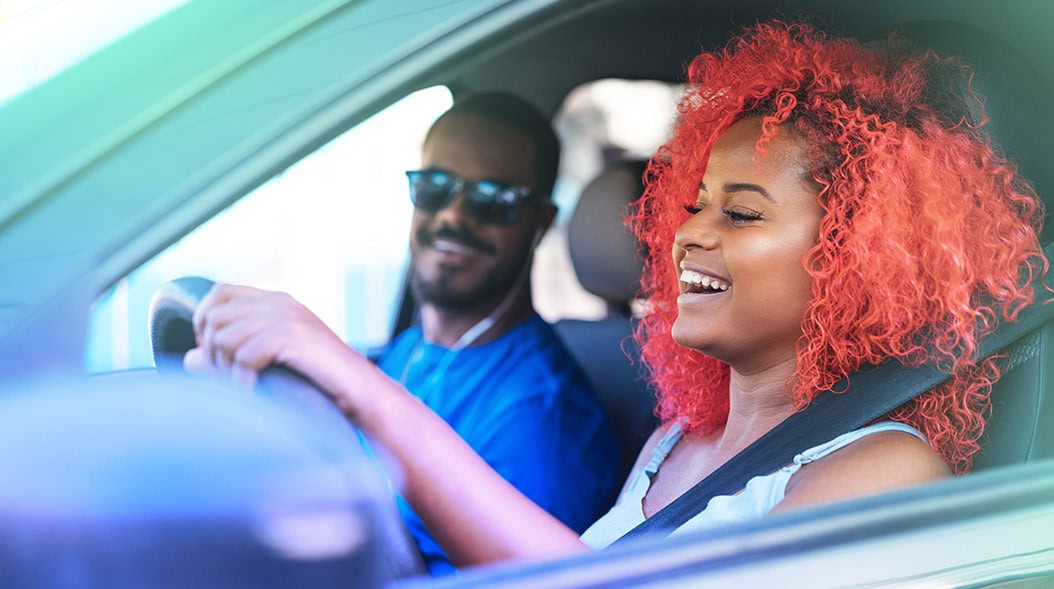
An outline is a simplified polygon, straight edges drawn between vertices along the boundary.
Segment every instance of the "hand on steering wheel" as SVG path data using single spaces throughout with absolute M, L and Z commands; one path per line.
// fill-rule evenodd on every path
M 241 384 L 250 386 L 281 403 L 291 404 L 311 414 L 312 419 L 347 422 L 345 417 L 316 382 L 302 375 L 300 366 L 294 363 L 300 356 L 287 352 L 294 342 L 294 335 L 308 333 L 333 348 L 343 348 L 343 352 L 354 359 L 357 355 L 349 349 L 312 314 L 288 296 L 250 288 L 225 285 L 215 286 L 212 281 L 197 277 L 186 277 L 166 283 L 156 293 L 151 305 L 151 338 L 158 372 L 164 374 L 184 371 L 184 367 L 197 374 L 225 374 Z M 312 355 L 316 364 L 306 363 L 308 369 L 324 368 L 325 354 Z M 196 331 L 202 334 L 200 347 Z M 300 342 L 305 348 L 312 344 Z
M 287 296 L 243 287 L 218 286 L 205 278 L 187 277 L 166 283 L 156 293 L 151 305 L 151 340 L 159 373 L 183 372 L 186 352 L 198 349 L 185 363 L 195 371 L 222 372 L 221 366 L 233 367 L 241 365 L 251 373 L 255 391 L 281 405 L 285 405 L 316 428 L 326 426 L 346 436 L 347 443 L 359 449 L 361 441 L 346 417 L 317 384 L 295 372 L 302 366 L 296 364 L 302 357 L 289 351 L 293 338 L 306 334 L 337 350 L 341 348 L 354 365 L 358 360 L 374 369 L 368 361 L 352 351 L 307 310 Z M 417 575 L 426 571 L 413 541 L 393 505 L 381 512 L 376 531 L 382 539 L 387 565 L 395 578 Z M 324 354 L 308 356 L 317 362 L 302 364 L 309 370 L 316 370 L 329 357 Z M 194 331 L 197 320 L 208 344 L 199 347 Z M 286 321 L 289 325 L 269 328 L 260 322 L 267 323 Z M 236 301 L 246 306 L 240 310 L 226 307 Z M 245 384 L 251 381 L 243 374 L 234 376 Z M 275 362 L 291 362 L 292 366 L 276 365 Z M 257 327 L 259 339 L 255 339 L 252 327 Z M 340 454 L 339 449 L 328 449 L 332 454 Z

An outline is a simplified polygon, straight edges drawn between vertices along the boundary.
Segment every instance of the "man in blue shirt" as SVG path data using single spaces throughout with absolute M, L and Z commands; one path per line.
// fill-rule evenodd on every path
M 412 203 L 410 287 L 419 309 L 419 324 L 399 335 L 379 358 L 378 367 L 441 416 L 486 462 L 533 501 L 581 533 L 614 498 L 620 450 L 608 419 L 578 368 L 550 326 L 535 313 L 531 297 L 530 270 L 534 248 L 557 214 L 550 198 L 559 157 L 559 144 L 546 118 L 527 103 L 506 93 L 487 93 L 457 103 L 434 123 L 423 144 L 422 169 L 407 172 Z M 252 384 L 258 370 L 276 362 L 299 372 L 336 399 L 375 375 L 387 379 L 337 337 L 319 318 L 287 295 L 236 285 L 217 285 L 207 294 L 193 316 L 199 346 L 185 356 L 185 366 L 193 372 L 226 372 L 237 381 Z M 432 574 L 453 569 L 415 514 L 403 505 L 401 511 Z M 460 479 L 456 464 L 447 469 L 452 481 Z M 418 441 L 427 450 L 429 439 Z
M 533 251 L 557 212 L 550 199 L 559 160 L 559 143 L 547 119 L 526 102 L 506 93 L 486 93 L 458 102 L 432 125 L 423 145 L 421 170 L 408 172 L 415 210 L 411 227 L 410 287 L 420 310 L 420 324 L 398 335 L 381 356 L 377 365 L 445 419 L 482 458 L 527 496 L 579 532 L 596 519 L 614 492 L 620 452 L 608 421 L 587 382 L 550 326 L 537 315 L 532 305 L 530 275 Z M 432 574 L 453 570 L 412 510 L 403 503 L 399 506 Z

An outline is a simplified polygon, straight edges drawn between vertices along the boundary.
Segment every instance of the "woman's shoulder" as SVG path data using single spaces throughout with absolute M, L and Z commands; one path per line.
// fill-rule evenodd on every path
M 937 480 L 951 476 L 951 470 L 936 451 L 926 442 L 910 430 L 898 428 L 876 428 L 853 438 L 847 443 L 803 466 L 788 482 L 785 498 L 777 507 L 779 511 L 884 492 Z

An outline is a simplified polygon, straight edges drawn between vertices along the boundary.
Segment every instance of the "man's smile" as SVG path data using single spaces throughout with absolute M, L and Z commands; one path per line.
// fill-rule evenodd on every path
M 467 257 L 489 256 L 495 254 L 495 248 L 485 241 L 477 237 L 465 229 L 443 226 L 433 232 L 425 227 L 418 232 L 417 239 L 421 245 L 446 256 Z

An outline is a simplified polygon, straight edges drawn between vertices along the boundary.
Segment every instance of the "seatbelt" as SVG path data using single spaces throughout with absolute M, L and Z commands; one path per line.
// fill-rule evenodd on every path
M 950 378 L 950 374 L 929 363 L 916 367 L 909 367 L 897 362 L 887 362 L 877 366 L 866 366 L 813 399 L 805 409 L 790 416 L 665 507 L 615 541 L 612 546 L 643 536 L 665 536 L 702 511 L 712 497 L 733 494 L 744 488 L 751 478 L 772 473 L 790 463 L 798 453 L 868 424 L 915 397 Z M 1054 319 L 1054 304 L 1049 304 L 1054 295 L 1039 278 L 1033 282 L 1034 303 L 1020 312 L 1016 321 L 1000 323 L 995 330 L 980 341 L 978 358 L 986 358 Z M 1043 251 L 1049 260 L 1054 256 L 1054 243 Z M 848 380 L 852 390 L 845 391 Z

